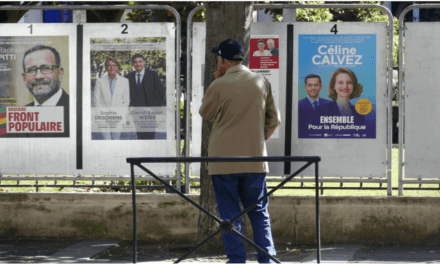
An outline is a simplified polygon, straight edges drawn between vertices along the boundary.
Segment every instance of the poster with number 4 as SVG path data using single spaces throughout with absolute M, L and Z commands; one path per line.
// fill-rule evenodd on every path
M 299 54 L 298 81 L 298 138 L 357 138 L 361 139 L 376 138 L 376 34 L 299 34 L 298 44 Z M 332 31 L 337 30 L 335 25 Z

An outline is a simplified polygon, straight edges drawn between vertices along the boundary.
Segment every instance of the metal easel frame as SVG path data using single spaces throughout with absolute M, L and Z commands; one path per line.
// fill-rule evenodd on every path
M 279 260 L 269 254 L 235 229 L 233 225 L 235 221 L 255 207 L 259 202 L 265 199 L 308 167 L 315 163 L 315 181 L 316 203 L 316 219 L 317 263 L 320 263 L 321 259 L 320 217 L 319 216 L 319 186 L 318 181 L 319 177 L 318 168 L 318 162 L 322 159 L 318 156 L 304 157 L 287 156 L 283 157 L 180 157 L 160 157 L 138 158 L 127 158 L 127 163 L 130 163 L 131 169 L 131 182 L 132 194 L 133 216 L 133 263 L 137 263 L 137 224 L 136 201 L 134 165 L 138 167 L 169 188 L 178 195 L 193 205 L 201 211 L 206 214 L 219 224 L 220 228 L 207 238 L 188 252 L 174 262 L 178 263 L 194 252 L 213 237 L 222 232 L 232 232 L 246 241 L 277 263 L 281 263 Z M 263 162 L 261 161 L 276 162 L 308 162 L 295 172 L 286 178 L 277 186 L 233 219 L 228 221 L 219 218 L 199 205 L 142 165 L 141 163 L 179 163 L 184 162 L 188 163 L 195 162 Z

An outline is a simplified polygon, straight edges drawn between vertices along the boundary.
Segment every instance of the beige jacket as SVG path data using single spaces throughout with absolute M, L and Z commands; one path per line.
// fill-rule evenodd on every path
M 225 75 L 213 81 L 207 90 L 203 98 L 201 107 L 199 112 L 202 117 L 213 122 L 213 129 L 210 136 L 208 150 L 208 157 L 237 156 L 267 156 L 266 144 L 265 141 L 271 136 L 275 129 L 281 122 L 280 115 L 275 105 L 270 83 L 262 76 L 252 72 L 245 65 L 236 65 L 227 70 Z M 244 173 L 261 173 L 268 172 L 268 162 L 247 162 L 211 163 L 208 164 L 209 175 L 223 174 Z

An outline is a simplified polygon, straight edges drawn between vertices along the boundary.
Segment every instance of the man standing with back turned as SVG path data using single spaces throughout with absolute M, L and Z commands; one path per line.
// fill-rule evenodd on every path
M 269 138 L 280 123 L 280 114 L 275 106 L 270 83 L 262 76 L 252 72 L 245 66 L 241 64 L 244 56 L 243 46 L 235 40 L 228 39 L 212 50 L 218 57 L 219 71 L 214 73 L 216 79 L 211 83 L 204 96 L 199 112 L 202 117 L 214 123 L 209 141 L 208 156 L 212 157 L 227 156 L 267 156 L 265 140 Z M 239 203 L 240 199 L 244 207 L 247 208 L 267 193 L 266 180 L 266 174 L 268 170 L 268 162 L 226 163 L 209 163 L 208 171 L 211 175 L 219 212 L 223 220 L 230 220 L 241 213 Z M 268 198 L 261 202 L 248 213 L 252 225 L 255 243 L 274 257 L 276 253 L 271 232 L 270 220 L 268 210 Z M 244 263 L 247 257 L 242 239 L 231 232 L 222 234 L 227 256 L 230 263 Z M 268 263 L 273 261 L 262 253 L 258 251 L 258 262 L 263 263 Z M 236 230 L 242 233 L 242 228 L 240 219 L 233 224 Z

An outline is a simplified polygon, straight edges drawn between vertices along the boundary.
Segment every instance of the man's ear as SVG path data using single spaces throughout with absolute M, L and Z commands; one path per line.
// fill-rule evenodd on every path
M 63 78 L 64 74 L 64 70 L 61 66 L 58 70 L 58 76 L 60 80 Z

